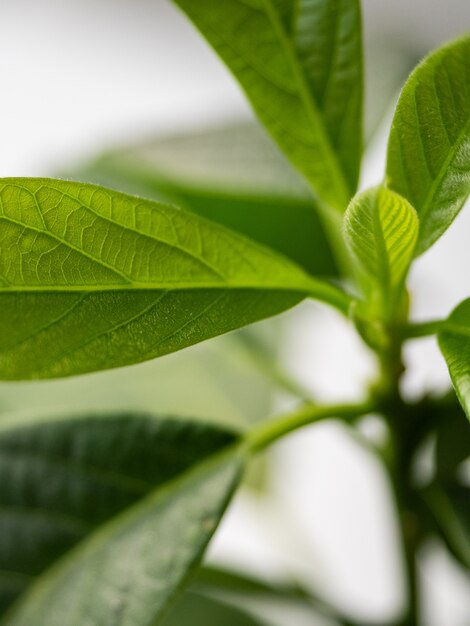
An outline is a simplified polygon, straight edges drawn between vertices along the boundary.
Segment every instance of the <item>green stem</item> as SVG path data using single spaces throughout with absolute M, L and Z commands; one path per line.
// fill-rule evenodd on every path
M 402 334 L 403 338 L 406 339 L 420 338 L 432 335 L 439 333 L 447 322 L 447 320 L 432 320 L 424 322 L 416 323 L 411 323 L 404 327 Z
M 415 452 L 420 439 L 416 430 L 420 426 L 401 395 L 400 379 L 404 371 L 402 356 L 402 348 L 405 337 L 424 336 L 435 328 L 435 321 L 424 324 L 408 325 L 406 333 L 395 327 L 387 328 L 388 338 L 384 349 L 377 351 L 381 369 L 381 377 L 375 389 L 375 396 L 382 413 L 388 424 L 391 438 L 387 467 L 395 498 L 402 540 L 404 567 L 407 583 L 408 600 L 406 610 L 401 620 L 397 621 L 397 626 L 419 626 L 419 593 L 416 566 L 416 555 L 421 539 L 421 522 L 416 512 L 415 497 L 412 487 L 412 466 Z
M 417 553 L 421 540 L 421 525 L 420 520 L 415 513 L 413 503 L 413 495 L 410 491 L 409 477 L 410 473 L 410 460 L 402 457 L 399 450 L 395 450 L 394 466 L 391 471 L 392 483 L 397 505 L 402 542 L 404 568 L 407 585 L 407 605 L 403 616 L 396 626 L 419 626 L 419 596 L 417 562 Z
M 309 281 L 310 285 L 307 295 L 316 300 L 328 304 L 343 314 L 348 317 L 354 300 L 351 296 L 342 289 L 331 283 L 322 280 L 318 280 L 313 277 L 309 276 Z
M 248 448 L 252 452 L 257 452 L 264 449 L 289 433 L 307 425 L 331 418 L 341 418 L 349 421 L 362 416 L 375 410 L 375 403 L 368 401 L 358 404 L 349 404 L 318 406 L 307 405 L 294 412 L 279 416 L 268 421 L 262 424 L 248 433 L 245 440 Z

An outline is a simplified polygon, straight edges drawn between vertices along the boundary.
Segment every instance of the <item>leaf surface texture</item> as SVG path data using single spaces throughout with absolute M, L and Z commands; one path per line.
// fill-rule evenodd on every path
M 231 432 L 202 423 L 134 414 L 76 417 L 63 421 L 57 419 L 2 425 L 0 433 L 0 599 L 3 610 L 17 600 L 1 623 L 6 626 L 30 625 L 41 626 L 80 626 L 84 624 L 149 626 L 162 616 L 167 606 L 197 563 L 223 512 L 240 474 L 242 459 L 230 448 L 237 440 Z
M 275 252 L 194 214 L 176 208 L 86 184 L 46 179 L 3 179 L 0 185 L 0 378 L 9 379 L 58 377 L 131 364 L 166 354 L 283 311 L 314 292 L 322 297 L 337 299 L 338 290 L 307 275 L 302 269 Z
M 403 90 L 398 103 L 392 126 L 389 143 L 387 165 L 387 185 L 410 201 L 416 210 L 420 220 L 420 233 L 416 254 L 423 253 L 445 232 L 460 211 L 470 192 L 470 37 L 468 35 L 445 46 L 428 56 L 412 73 Z

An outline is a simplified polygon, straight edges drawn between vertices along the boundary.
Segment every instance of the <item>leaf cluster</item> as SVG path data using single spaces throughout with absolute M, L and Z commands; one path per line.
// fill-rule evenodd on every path
M 359 404 L 317 406 L 254 347 L 257 360 L 274 380 L 305 402 L 294 412 L 263 422 L 246 433 L 204 422 L 135 411 L 105 414 L 93 411 L 68 417 L 3 418 L 0 424 L 0 605 L 2 626 L 47 626 L 189 624 L 195 611 L 206 624 L 258 625 L 258 619 L 207 593 L 207 589 L 282 598 L 326 615 L 339 624 L 353 624 L 340 612 L 297 588 L 270 588 L 258 582 L 198 569 L 206 547 L 253 455 L 300 426 L 335 417 L 351 424 L 370 412 L 381 415 L 390 432 L 387 448 L 374 450 L 387 468 L 399 509 L 411 598 L 403 624 L 417 624 L 415 557 L 424 540 L 437 534 L 463 566 L 470 567 L 470 492 L 459 471 L 470 454 L 469 427 L 454 396 L 406 402 L 400 393 L 403 342 L 436 333 L 462 408 L 470 418 L 470 298 L 458 306 L 448 319 L 411 324 L 406 280 L 413 262 L 443 235 L 462 208 L 470 192 L 470 38 L 468 34 L 431 53 L 410 75 L 399 97 L 391 127 L 384 178 L 378 186 L 357 193 L 363 153 L 363 55 L 360 0 L 175 0 L 238 80 L 262 127 L 244 124 L 141 147 L 136 155 L 113 153 L 94 165 L 95 175 L 112 181 L 111 186 L 139 191 L 146 198 L 90 183 L 54 179 L 12 178 L 0 180 L 0 378 L 5 381 L 61 378 L 127 366 L 159 357 L 278 314 L 309 298 L 330 306 L 348 318 L 378 359 L 378 375 Z M 418 451 L 432 436 L 435 441 L 435 476 L 425 485 L 416 485 L 413 470 Z M 172 603 L 192 583 L 191 588 L 171 612 Z

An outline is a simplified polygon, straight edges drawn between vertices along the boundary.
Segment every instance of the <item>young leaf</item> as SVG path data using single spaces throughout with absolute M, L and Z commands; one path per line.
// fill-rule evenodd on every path
M 429 248 L 448 228 L 462 207 L 470 192 L 470 37 L 468 35 L 443 47 L 426 58 L 412 73 L 401 94 L 393 122 L 389 141 L 387 167 L 387 185 L 408 199 L 417 211 L 420 221 L 420 232 L 416 253 L 420 254 Z
M 360 8 L 358 0 L 281 0 L 252 0 L 245 2 L 238 0 L 219 2 L 212 0 L 174 0 L 208 40 L 239 81 L 257 115 L 290 160 L 307 178 L 321 199 L 342 212 L 356 188 L 362 147 L 362 53 Z
M 408 201 L 397 194 L 383 187 L 377 187 L 358 194 L 351 202 L 345 215 L 344 230 L 347 243 L 358 265 L 359 278 L 372 306 L 377 307 L 384 313 L 389 314 L 396 303 L 413 256 L 418 234 L 418 221 L 416 213 Z
M 292 263 L 268 249 L 191 213 L 87 184 L 45 179 L 4 179 L 0 186 L 0 377 L 6 379 L 58 377 L 131 364 L 175 351 L 206 339 L 283 311 L 313 293 L 344 308 L 347 304 L 339 290 L 313 279 Z
M 321 276 L 337 276 L 337 268 L 318 213 L 318 209 L 310 189 L 304 178 L 296 172 L 259 125 L 252 123 L 232 123 L 182 135 L 162 137 L 109 152 L 79 170 L 78 177 L 87 180 L 165 202 L 173 202 L 268 246 L 285 255 L 314 275 Z
M 167 607 L 198 562 L 219 521 L 240 474 L 243 460 L 235 445 L 237 438 L 232 433 L 207 424 L 132 414 L 78 417 L 67 420 L 34 421 L 2 426 L 0 430 L 0 602 L 4 609 L 16 600 L 1 622 L 2 626 L 78 626 L 94 623 L 104 626 L 144 626 L 159 623 Z
M 444 328 L 439 335 L 439 345 L 442 353 L 447 363 L 452 381 L 458 397 L 468 417 L 470 418 L 470 297 L 457 306 L 450 316 Z

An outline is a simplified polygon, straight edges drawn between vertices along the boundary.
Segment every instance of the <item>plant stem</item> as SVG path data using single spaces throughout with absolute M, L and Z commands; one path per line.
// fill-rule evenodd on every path
M 369 400 L 359 404 L 349 404 L 318 406 L 312 405 L 305 405 L 297 411 L 276 417 L 262 424 L 247 434 L 246 439 L 246 444 L 251 452 L 259 452 L 287 434 L 304 426 L 327 419 L 336 418 L 341 418 L 349 421 L 362 416 L 375 410 L 375 404 Z
M 417 551 L 421 542 L 420 529 L 420 521 L 413 510 L 412 502 L 413 498 L 409 488 L 409 464 L 402 458 L 400 454 L 396 454 L 391 475 L 392 483 L 397 505 L 402 541 L 404 568 L 407 585 L 407 606 L 404 614 L 397 626 L 419 626 L 419 596 L 417 562 Z
M 402 359 L 402 349 L 404 338 L 415 336 L 423 336 L 433 333 L 439 321 L 416 325 L 407 325 L 405 334 L 402 329 L 391 325 L 387 329 L 388 339 L 384 349 L 376 351 L 380 363 L 381 373 L 379 381 L 373 391 L 381 412 L 389 426 L 390 438 L 390 449 L 385 461 L 396 503 L 403 549 L 403 557 L 407 586 L 407 606 L 403 617 L 397 622 L 397 626 L 419 626 L 419 594 L 416 565 L 416 554 L 421 541 L 421 522 L 416 512 L 415 499 L 412 486 L 412 466 L 415 452 L 420 441 L 420 425 L 417 415 L 401 396 L 400 379 L 405 370 Z
M 424 322 L 415 323 L 411 323 L 404 327 L 402 335 L 404 339 L 420 338 L 436 334 L 441 331 L 444 326 L 447 322 L 444 318 L 439 320 L 432 320 Z

